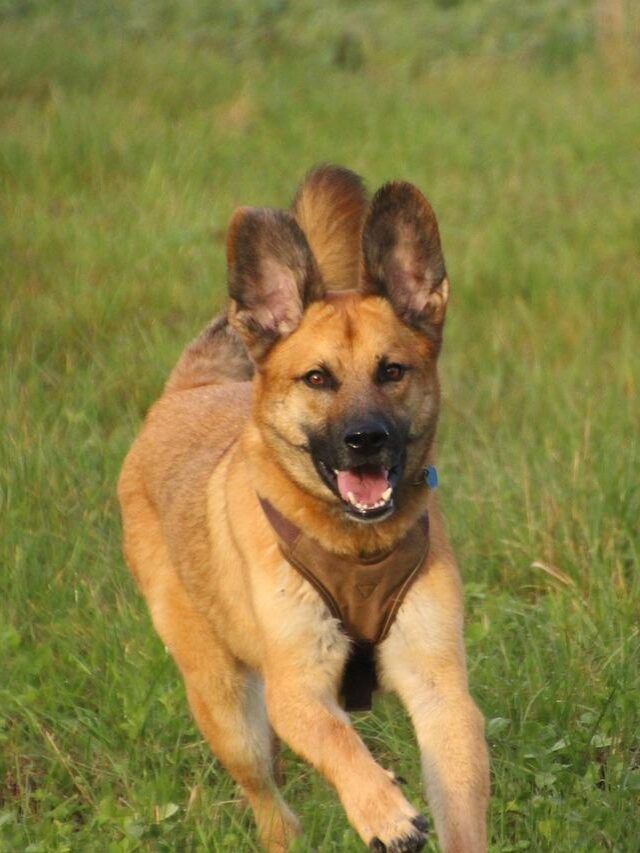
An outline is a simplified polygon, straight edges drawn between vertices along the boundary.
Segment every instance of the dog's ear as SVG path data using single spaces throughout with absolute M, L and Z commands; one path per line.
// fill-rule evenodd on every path
M 440 339 L 445 315 L 449 289 L 436 218 L 430 204 L 417 188 L 407 182 L 390 182 L 380 188 L 372 200 L 363 231 L 364 276 L 361 290 L 366 294 L 374 294 L 386 297 L 392 304 L 396 313 L 403 321 L 425 333 L 437 343 Z
M 292 214 L 287 211 L 267 208 L 239 208 L 232 217 L 226 238 L 229 294 L 231 298 L 229 309 L 229 321 L 242 338 L 254 360 L 259 361 L 278 339 L 293 332 L 301 320 L 304 310 L 309 303 L 322 297 L 322 284 L 318 269 L 304 234 Z

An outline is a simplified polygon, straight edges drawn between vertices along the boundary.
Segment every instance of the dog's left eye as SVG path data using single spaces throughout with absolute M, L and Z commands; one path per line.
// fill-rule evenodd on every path
M 406 372 L 406 366 L 396 363 L 391 363 L 389 364 L 383 365 L 378 375 L 379 381 L 386 382 L 398 382 L 403 378 Z

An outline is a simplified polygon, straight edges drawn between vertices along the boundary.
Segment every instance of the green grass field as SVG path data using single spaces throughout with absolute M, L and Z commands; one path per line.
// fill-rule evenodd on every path
M 639 548 L 640 484 L 640 74 L 631 36 L 615 61 L 599 44 L 591 4 L 570 0 L 515 4 L 500 0 L 392 2 L 249 0 L 243 3 L 0 0 L 0 408 L 2 416 L 0 478 L 0 851 L 256 851 L 251 818 L 189 717 L 181 681 L 153 630 L 121 557 L 115 483 L 123 455 L 179 352 L 222 302 L 224 285 L 223 235 L 236 204 L 287 204 L 299 178 L 316 161 L 337 161 L 364 174 L 372 188 L 392 176 L 413 180 L 427 193 L 438 214 L 453 289 L 442 366 L 444 405 L 439 438 L 441 497 L 464 575 L 467 595 L 467 642 L 471 689 L 487 719 L 492 761 L 491 851 L 638 851 L 640 843 L 640 609 Z M 306 826 L 297 851 L 363 850 L 329 787 L 287 752 L 287 796 Z M 355 723 L 380 760 L 407 778 L 411 799 L 421 800 L 418 759 L 410 727 L 396 700 L 387 697 Z

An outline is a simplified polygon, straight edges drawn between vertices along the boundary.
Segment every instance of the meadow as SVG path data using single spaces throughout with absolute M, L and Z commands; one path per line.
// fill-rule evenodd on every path
M 237 204 L 287 205 L 303 172 L 318 161 L 339 162 L 363 174 L 372 188 L 395 176 L 414 181 L 428 195 L 438 215 L 452 289 L 441 368 L 444 398 L 438 445 L 441 498 L 464 577 L 467 608 L 466 635 L 471 689 L 486 718 L 492 762 L 491 851 L 638 851 L 640 847 L 640 436 L 640 67 L 630 32 L 612 52 L 599 36 L 591 3 L 569 0 L 516 4 L 500 0 L 370 2 L 258 0 L 230 2 L 0 0 L 0 851 L 34 853 L 77 851 L 256 851 L 252 822 L 232 783 L 211 755 L 189 716 L 181 680 L 154 631 L 122 559 L 115 482 L 126 450 L 182 348 L 223 303 L 225 286 L 224 231 Z M 285 751 L 286 796 L 305 824 L 296 851 L 362 851 L 333 792 L 310 768 Z M 418 754 L 406 717 L 394 697 L 385 697 L 355 724 L 380 761 L 406 778 L 411 799 L 421 802 Z

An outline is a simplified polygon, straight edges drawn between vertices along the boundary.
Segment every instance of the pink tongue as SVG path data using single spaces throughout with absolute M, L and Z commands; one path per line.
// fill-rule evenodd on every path
M 349 492 L 353 493 L 356 502 L 367 505 L 372 505 L 379 501 L 389 485 L 385 469 L 379 466 L 364 466 L 357 468 L 337 471 L 337 485 L 343 499 L 347 501 Z

